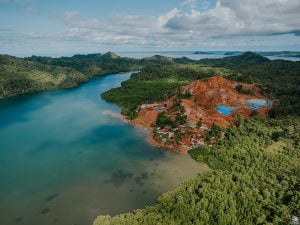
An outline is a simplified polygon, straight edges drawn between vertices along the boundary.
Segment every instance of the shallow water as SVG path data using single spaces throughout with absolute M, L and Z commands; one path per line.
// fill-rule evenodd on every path
M 160 193 L 171 190 L 184 180 L 190 179 L 200 172 L 208 169 L 205 164 L 198 164 L 187 155 L 182 155 L 163 150 L 157 150 L 145 141 L 146 133 L 124 123 L 119 117 L 120 108 L 104 101 L 99 97 L 101 93 L 113 87 L 119 86 L 121 82 L 129 78 L 130 73 L 108 76 L 93 80 L 77 88 L 14 98 L 0 101 L 0 225 L 20 224 L 27 225 L 46 225 L 50 224 L 73 225 L 86 225 L 91 224 L 96 215 L 103 214 L 108 214 L 112 215 L 143 207 L 147 204 L 152 204 Z
M 237 108 L 238 107 L 227 107 L 223 105 L 220 105 L 216 107 L 215 110 L 219 112 L 218 113 L 222 114 L 223 115 L 231 115 L 231 112 Z
M 248 100 L 245 102 L 251 110 L 257 110 L 263 107 L 268 107 L 270 105 L 269 101 L 262 99 L 252 99 Z

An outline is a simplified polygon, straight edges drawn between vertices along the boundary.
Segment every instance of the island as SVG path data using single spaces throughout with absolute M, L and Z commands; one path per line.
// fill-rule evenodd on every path
M 238 51 L 227 51 L 229 52 L 225 52 L 224 55 L 227 56 L 234 56 L 242 54 L 244 52 Z
M 300 58 L 300 52 L 298 51 L 283 51 L 275 52 L 272 51 L 268 52 L 257 52 L 263 56 L 269 56 L 284 57 L 291 57 Z
M 202 54 L 207 55 L 214 54 L 212 52 L 202 51 L 196 51 L 192 53 L 195 54 Z

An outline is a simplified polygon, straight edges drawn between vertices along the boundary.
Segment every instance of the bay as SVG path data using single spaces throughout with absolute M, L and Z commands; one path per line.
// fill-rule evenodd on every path
M 113 215 L 144 207 L 146 205 L 155 203 L 156 197 L 162 193 L 173 189 L 183 181 L 193 178 L 199 173 L 209 170 L 207 165 L 197 163 L 188 156 L 160 149 L 156 149 L 146 141 L 147 133 L 129 125 L 120 118 L 120 108 L 101 99 L 100 94 L 112 88 L 120 86 L 121 82 L 129 79 L 131 73 L 121 73 L 95 79 L 76 88 L 23 96 L 0 101 L 0 224 L 11 225 L 15 224 L 34 225 L 60 224 L 65 225 L 85 225 L 92 224 L 93 219 L 100 214 L 106 214 Z

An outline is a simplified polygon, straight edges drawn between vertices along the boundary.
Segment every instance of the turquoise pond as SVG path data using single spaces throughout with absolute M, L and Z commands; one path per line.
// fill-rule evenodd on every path
M 270 105 L 269 101 L 261 99 L 249 99 L 251 100 L 247 100 L 245 103 L 249 106 L 247 107 L 250 107 L 250 109 L 255 110 L 257 110 L 263 107 L 268 107 Z
M 156 111 L 160 111 L 164 109 L 164 107 L 156 107 L 154 108 Z
M 220 105 L 218 106 L 214 109 L 220 113 L 220 114 L 225 115 L 231 115 L 231 112 L 237 108 L 238 107 L 227 107 L 223 105 Z
M 245 104 L 252 110 L 257 110 L 263 107 L 267 107 L 271 104 L 270 103 L 268 100 L 260 99 L 250 99 L 246 101 L 245 100 Z M 231 115 L 232 111 L 233 111 L 241 106 L 233 107 L 227 107 L 222 104 L 222 105 L 217 106 L 215 109 L 217 112 L 223 115 Z
M 154 148 L 146 140 L 147 133 L 123 122 L 119 115 L 120 108 L 101 99 L 100 93 L 117 86 L 130 77 L 130 72 L 102 77 L 91 81 L 77 88 L 18 97 L 0 101 L 0 225 L 7 225 L 19 224 L 24 225 L 89 225 L 98 214 L 108 214 L 112 215 L 143 207 L 148 204 L 153 204 L 158 195 L 174 188 L 183 181 L 193 178 L 200 172 L 209 170 L 207 165 L 197 163 L 188 156 Z

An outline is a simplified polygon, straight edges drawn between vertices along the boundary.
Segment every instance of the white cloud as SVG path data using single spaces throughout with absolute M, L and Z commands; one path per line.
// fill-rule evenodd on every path
M 177 16 L 169 20 L 166 26 L 172 30 L 183 31 L 190 30 L 202 35 L 209 36 L 245 35 L 265 35 L 285 33 L 291 33 L 300 29 L 300 4 L 299 0 L 242 0 L 218 0 L 216 6 L 216 7 L 204 12 L 193 10 L 189 13 Z
M 256 45 L 261 47 L 268 45 L 264 38 L 257 38 L 277 34 L 292 34 L 300 31 L 300 0 L 218 0 L 216 6 L 212 8 L 209 4 L 205 4 L 209 9 L 205 11 L 191 9 L 187 12 L 182 9 L 175 8 L 163 14 L 156 16 L 128 15 L 118 14 L 114 14 L 106 20 L 101 21 L 97 18 L 83 18 L 78 11 L 67 11 L 56 18 L 66 24 L 68 28 L 64 31 L 43 33 L 39 32 L 27 32 L 25 35 L 29 38 L 43 40 L 72 41 L 86 43 L 132 47 L 193 48 L 200 46 L 205 46 L 208 48 L 224 48 L 228 46 L 244 47 Z M 300 37 L 293 37 L 293 42 L 284 44 L 293 44 L 299 47 L 299 41 Z M 194 1 L 186 1 L 186 4 L 193 4 Z M 280 39 L 274 38 L 278 45 Z
M 299 0 L 218 0 L 215 7 L 205 11 L 200 11 L 193 9 L 187 12 L 175 8 L 161 15 L 157 16 L 126 15 L 116 14 L 112 15 L 106 22 L 100 21 L 96 18 L 89 18 L 85 19 L 81 18 L 79 12 L 68 11 L 64 13 L 63 20 L 74 29 L 66 30 L 65 33 L 74 33 L 70 36 L 78 35 L 78 38 L 98 42 L 110 42 L 113 44 L 126 44 L 133 43 L 137 44 L 165 46 L 174 45 L 185 45 L 187 41 L 192 45 L 196 42 L 211 38 L 237 36 L 270 35 L 276 34 L 291 33 L 300 30 L 300 4 Z M 196 1 L 187 0 L 183 4 L 194 4 Z

